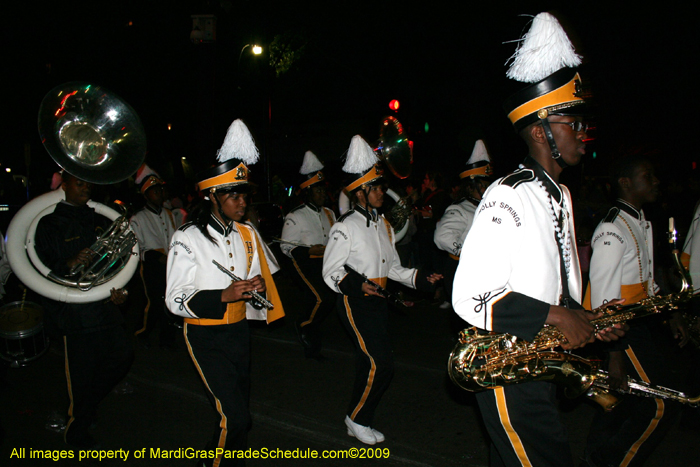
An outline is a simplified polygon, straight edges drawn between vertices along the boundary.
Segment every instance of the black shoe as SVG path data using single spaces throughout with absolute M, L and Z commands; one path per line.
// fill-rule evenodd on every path
M 299 323 L 295 323 L 295 327 L 299 340 L 303 347 L 305 351 L 312 349 L 313 347 L 310 337 L 302 328 Z
M 306 332 L 300 325 L 299 323 L 295 323 L 295 327 L 300 341 L 304 350 L 305 357 L 321 361 L 325 358 L 321 354 L 321 350 L 320 339 L 317 333 Z

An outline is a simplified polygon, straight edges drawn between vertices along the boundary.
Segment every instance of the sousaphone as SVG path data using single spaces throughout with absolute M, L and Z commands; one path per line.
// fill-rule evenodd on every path
M 133 174 L 144 161 L 146 149 L 145 131 L 135 111 L 124 101 L 104 88 L 87 83 L 71 82 L 54 88 L 43 98 L 38 117 L 39 134 L 48 153 L 62 169 L 83 180 L 97 184 L 111 184 L 123 181 Z M 126 285 L 138 266 L 138 247 L 130 234 L 126 247 L 105 238 L 99 239 L 111 246 L 99 255 L 114 255 L 112 248 L 124 250 L 103 275 L 87 286 L 79 280 L 73 283 L 55 278 L 49 269 L 39 259 L 34 249 L 35 229 L 41 217 L 53 212 L 55 205 L 66 197 L 61 188 L 35 198 L 25 205 L 15 216 L 9 226 L 7 234 L 7 256 L 13 271 L 25 285 L 41 295 L 60 302 L 83 303 L 109 298 L 111 288 L 121 288 Z M 95 209 L 96 213 L 123 224 L 124 220 L 120 213 L 102 204 L 91 201 L 87 204 Z M 120 229 L 120 235 L 124 235 L 124 229 Z

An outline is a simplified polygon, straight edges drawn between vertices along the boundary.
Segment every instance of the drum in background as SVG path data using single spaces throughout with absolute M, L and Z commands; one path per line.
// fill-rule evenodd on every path
M 44 311 L 42 307 L 36 303 L 24 301 L 15 301 L 0 308 L 0 358 L 10 363 L 13 368 L 18 368 L 39 357 L 48 349 L 49 340 L 44 331 L 43 322 Z

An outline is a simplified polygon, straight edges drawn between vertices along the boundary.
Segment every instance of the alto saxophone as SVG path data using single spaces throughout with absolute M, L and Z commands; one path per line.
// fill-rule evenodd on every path
M 599 367 L 599 363 L 570 353 L 553 350 L 568 341 L 562 332 L 554 326 L 545 324 L 531 343 L 510 334 L 486 332 L 474 327 L 463 330 L 459 336 L 459 341 L 448 359 L 448 373 L 455 384 L 468 391 L 476 392 L 501 386 L 532 381 L 547 381 L 562 385 L 567 396 L 573 398 L 585 393 L 607 410 L 611 410 L 616 404 L 615 398 L 608 393 L 607 376 Z M 681 279 L 683 283 L 679 292 L 667 295 L 648 297 L 635 304 L 610 306 L 593 310 L 594 314 L 602 311 L 602 316 L 590 322 L 597 331 L 638 318 L 678 309 L 680 305 L 690 301 L 693 289 L 688 277 L 681 267 Z M 661 387 L 648 385 L 634 381 L 640 393 L 645 391 L 653 397 L 672 398 L 690 404 L 698 404 L 700 397 L 691 398 Z M 679 266 L 677 248 L 674 253 Z M 675 246 L 675 229 L 673 229 L 673 243 Z

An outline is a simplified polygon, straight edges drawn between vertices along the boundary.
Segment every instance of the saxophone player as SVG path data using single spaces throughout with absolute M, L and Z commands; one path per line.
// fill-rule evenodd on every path
M 581 298 L 581 277 L 574 233 L 571 198 L 568 189 L 559 183 L 559 176 L 566 167 L 577 165 L 585 154 L 587 126 L 582 117 L 584 101 L 580 94 L 581 79 L 576 67 L 580 60 L 557 20 L 551 14 L 541 13 L 535 17 L 526 39 L 521 44 L 508 75 L 519 81 L 531 83 L 509 98 L 504 105 L 512 124 L 528 148 L 528 155 L 518 170 L 494 182 L 485 192 L 463 246 L 453 288 L 453 307 L 456 313 L 472 325 L 484 330 L 511 334 L 528 341 L 532 340 L 545 323 L 554 325 L 568 338 L 567 348 L 579 348 L 596 340 L 615 340 L 624 330 L 610 327 L 597 334 L 589 321 L 601 315 L 585 312 L 579 305 Z M 535 381 L 499 387 L 477 393 L 476 398 L 492 443 L 491 465 L 571 466 L 574 461 L 555 401 L 556 388 L 551 382 Z M 528 63 L 538 69 L 522 68 L 518 56 L 531 51 Z M 563 57 L 561 62 L 551 63 L 546 60 L 552 57 Z M 533 48 L 532 41 L 541 44 Z
M 590 265 L 590 282 L 584 302 L 586 308 L 594 308 L 614 298 L 624 298 L 626 304 L 633 304 L 658 293 L 659 289 L 654 280 L 653 234 L 651 222 L 646 219 L 642 206 L 656 201 L 659 194 L 659 181 L 655 174 L 653 165 L 643 156 L 627 156 L 617 161 L 612 176 L 618 196 L 615 204 L 595 230 L 592 243 L 593 252 Z M 626 397 L 614 411 L 597 413 L 590 430 L 586 451 L 586 459 L 589 465 L 613 465 L 618 466 L 641 465 L 663 438 L 681 407 L 677 402 L 658 398 Z M 663 346 L 657 320 L 646 320 L 632 323 L 623 339 L 608 349 L 608 371 L 614 385 L 626 390 L 626 375 L 653 384 L 669 387 L 677 386 L 670 378 L 669 368 L 663 357 Z M 673 333 L 680 338 L 680 346 L 687 344 L 687 337 L 679 312 L 675 312 L 670 321 Z

